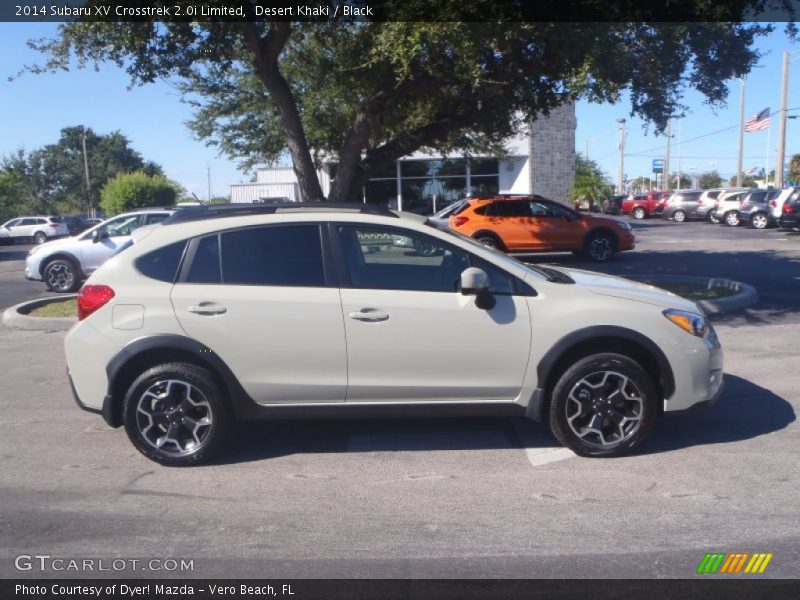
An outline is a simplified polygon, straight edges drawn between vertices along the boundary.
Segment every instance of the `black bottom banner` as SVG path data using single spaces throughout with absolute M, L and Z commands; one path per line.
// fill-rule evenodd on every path
M 544 598 L 587 599 L 622 599 L 637 598 L 686 600 L 696 598 L 800 599 L 800 580 L 714 579 L 670 580 L 426 580 L 252 580 L 41 580 L 0 580 L 0 596 L 2 600 L 21 599 L 85 600 L 91 598 L 105 600 L 127 599 L 132 600 L 226 600 L 262 598 L 279 598 L 283 600 L 355 600 L 365 599 L 482 600 L 491 598 L 514 599 Z

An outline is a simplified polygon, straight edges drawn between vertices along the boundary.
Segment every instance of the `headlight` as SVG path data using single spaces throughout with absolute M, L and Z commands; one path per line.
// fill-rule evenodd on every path
M 32 256 L 33 255 L 41 249 L 41 246 L 37 246 L 39 245 L 32 247 L 29 251 L 28 256 Z
M 618 222 L 622 228 L 629 231 L 633 229 L 632 228 L 630 224 L 628 222 L 620 220 Z
M 702 337 L 709 331 L 709 324 L 703 316 L 698 314 L 674 309 L 668 309 L 663 312 L 664 316 L 687 332 L 698 337 Z

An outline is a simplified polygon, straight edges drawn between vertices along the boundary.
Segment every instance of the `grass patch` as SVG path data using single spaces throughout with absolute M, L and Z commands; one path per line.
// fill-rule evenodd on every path
M 652 281 L 644 280 L 643 283 L 664 289 L 682 297 L 693 301 L 700 300 L 717 299 L 727 297 L 734 295 L 739 292 L 733 289 L 722 287 L 716 287 L 708 290 L 705 284 L 665 281 Z
M 50 318 L 77 317 L 77 300 L 73 298 L 67 300 L 49 303 L 33 310 L 27 315 L 33 317 Z

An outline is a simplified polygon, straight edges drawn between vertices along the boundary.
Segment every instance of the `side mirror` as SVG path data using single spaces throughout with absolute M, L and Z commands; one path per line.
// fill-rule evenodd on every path
M 94 230 L 92 233 L 92 239 L 93 243 L 97 243 L 101 240 L 107 237 L 108 237 L 108 235 L 106 231 Z
M 486 272 L 479 268 L 473 267 L 469 267 L 463 271 L 460 277 L 460 290 L 463 295 L 476 295 L 475 304 L 478 308 L 486 310 L 493 308 L 496 302 L 494 296 L 490 293 L 489 278 Z

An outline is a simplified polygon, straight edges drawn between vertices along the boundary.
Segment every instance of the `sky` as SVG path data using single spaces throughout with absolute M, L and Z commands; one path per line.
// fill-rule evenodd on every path
M 40 56 L 26 47 L 26 40 L 54 35 L 57 23 L 0 23 L 0 157 L 23 147 L 29 151 L 57 141 L 62 127 L 84 125 L 101 134 L 119 130 L 145 158 L 161 164 L 166 174 L 202 199 L 208 198 L 208 177 L 210 168 L 211 196 L 228 195 L 230 184 L 250 181 L 250 175 L 237 170 L 236 161 L 219 155 L 216 149 L 194 138 L 184 123 L 192 116 L 189 107 L 181 102 L 177 91 L 164 81 L 128 90 L 128 76 L 114 65 L 102 65 L 97 73 L 92 69 L 37 75 L 27 73 L 11 82 L 7 80 L 25 65 L 42 61 Z M 736 172 L 740 83 L 732 79 L 727 106 L 713 109 L 705 104 L 702 94 L 689 90 L 682 101 L 690 107 L 687 116 L 672 125 L 671 171 L 700 172 L 716 169 L 727 178 Z M 630 104 L 625 98 L 615 105 L 580 102 L 577 106 L 576 150 L 584 153 L 597 162 L 615 182 L 619 159 L 616 119 L 626 118 L 625 177 L 649 176 L 653 158 L 664 158 L 666 138 L 646 131 L 644 121 L 630 116 Z M 799 44 L 792 44 L 780 26 L 770 36 L 759 39 L 756 46 L 764 56 L 746 80 L 745 119 L 768 107 L 774 112 L 780 107 L 781 63 L 783 51 L 800 51 Z M 744 168 L 767 166 L 774 168 L 778 137 L 778 118 L 775 114 L 769 131 L 745 133 Z M 790 65 L 788 107 L 800 116 L 800 60 Z M 786 154 L 800 153 L 800 120 L 788 120 Z

